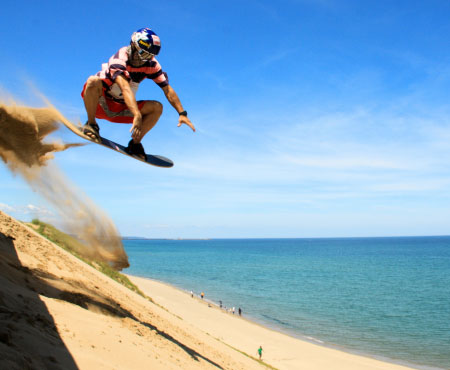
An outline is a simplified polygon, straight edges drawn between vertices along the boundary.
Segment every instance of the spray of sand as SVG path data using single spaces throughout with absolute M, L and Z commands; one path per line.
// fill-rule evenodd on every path
M 0 102 L 0 157 L 12 172 L 21 175 L 33 189 L 49 201 L 59 213 L 61 220 L 68 232 L 77 236 L 83 243 L 85 247 L 79 253 L 91 259 L 108 263 L 118 270 L 129 266 L 128 259 L 123 247 L 118 231 L 108 216 L 102 211 L 84 194 L 66 179 L 62 173 L 51 160 L 55 152 L 61 151 L 81 144 L 69 144 L 53 141 L 43 141 L 47 136 L 59 128 L 59 122 L 62 116 L 55 108 L 37 108 L 23 107 L 12 104 L 7 105 Z

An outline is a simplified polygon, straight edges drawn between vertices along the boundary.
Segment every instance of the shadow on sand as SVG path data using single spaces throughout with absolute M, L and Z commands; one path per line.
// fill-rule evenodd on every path
M 195 361 L 202 359 L 218 369 L 223 369 L 221 366 L 150 323 L 140 320 L 118 303 L 105 297 L 98 296 L 98 292 L 92 292 L 86 287 L 77 286 L 87 293 L 70 291 L 72 283 L 79 286 L 80 282 L 61 281 L 58 277 L 39 269 L 31 269 L 22 265 L 17 255 L 13 238 L 0 232 L 0 368 L 15 369 L 78 369 L 76 363 L 59 335 L 53 319 L 39 295 L 62 300 L 99 313 L 120 318 L 128 318 L 154 331 L 159 335 L 181 348 Z
M 5 369 L 78 369 L 72 356 L 62 340 L 57 330 L 53 319 L 36 290 L 36 278 L 28 268 L 22 266 L 15 249 L 13 237 L 0 233 L 0 355 L 0 368 Z

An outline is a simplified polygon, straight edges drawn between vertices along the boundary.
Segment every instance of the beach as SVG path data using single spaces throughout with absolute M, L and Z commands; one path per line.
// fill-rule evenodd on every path
M 217 307 L 163 283 L 135 277 L 130 277 L 149 298 L 137 294 L 62 249 L 36 233 L 33 229 L 0 212 L 0 306 L 2 314 L 0 321 L 0 355 L 2 368 L 101 369 L 266 369 L 271 367 L 279 369 L 335 369 L 339 370 L 406 369 L 402 366 L 309 343 L 269 329 L 221 310 Z M 262 362 L 257 361 L 259 345 L 263 347 Z
M 257 350 L 261 345 L 263 349 L 263 361 L 279 369 L 348 369 L 408 369 L 406 367 L 348 353 L 301 340 L 265 327 L 249 320 L 245 319 L 245 312 L 243 317 L 239 317 L 237 310 L 234 315 L 212 303 L 202 299 L 197 295 L 192 296 L 188 293 L 164 283 L 144 278 L 130 276 L 128 277 L 145 292 L 151 295 L 155 302 L 166 308 L 171 312 L 180 317 L 195 328 L 199 329 L 214 338 L 253 357 L 258 358 Z

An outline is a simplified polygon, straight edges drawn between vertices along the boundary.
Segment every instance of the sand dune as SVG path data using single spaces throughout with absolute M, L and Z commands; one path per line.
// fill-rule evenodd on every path
M 5 369 L 205 369 L 260 369 L 265 367 L 234 350 L 146 299 L 122 286 L 48 241 L 23 224 L 0 212 L 0 368 Z
M 311 344 L 268 329 L 224 312 L 172 287 L 153 281 L 132 277 L 142 290 L 152 297 L 153 302 L 131 291 L 47 240 L 25 225 L 0 212 L 0 369 L 238 369 L 267 369 L 268 367 L 255 359 L 257 346 L 262 345 L 265 350 L 263 361 L 279 369 L 360 370 L 398 370 L 404 367 Z

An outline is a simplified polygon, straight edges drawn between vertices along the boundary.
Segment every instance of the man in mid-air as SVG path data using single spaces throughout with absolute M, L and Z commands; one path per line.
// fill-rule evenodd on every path
M 131 139 L 126 149 L 127 153 L 145 158 L 145 152 L 141 142 L 146 133 L 153 128 L 161 116 L 163 107 L 160 102 L 153 100 L 136 101 L 135 95 L 140 82 L 147 78 L 151 79 L 161 87 L 167 99 L 179 114 L 178 127 L 185 123 L 195 132 L 195 128 L 188 117 L 175 91 L 169 84 L 167 74 L 162 69 L 155 57 L 159 53 L 161 46 L 159 37 L 149 28 L 142 28 L 132 34 L 130 45 L 123 47 L 109 59 L 109 62 L 102 65 L 102 70 L 95 75 L 89 77 L 83 88 L 82 95 L 87 113 L 88 119 L 83 128 L 83 133 L 94 140 L 99 141 L 99 127 L 96 121 L 97 118 L 119 123 L 132 123 L 131 132 Z

